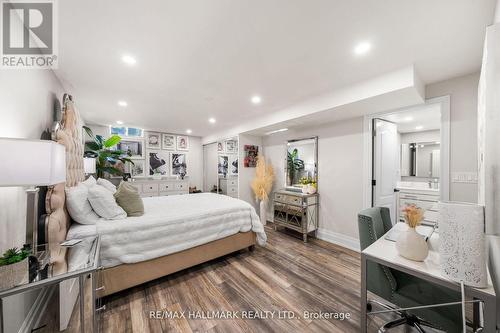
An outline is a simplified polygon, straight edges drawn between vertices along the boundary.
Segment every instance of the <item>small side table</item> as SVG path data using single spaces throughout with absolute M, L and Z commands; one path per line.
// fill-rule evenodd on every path
M 99 257 L 100 245 L 100 238 L 96 236 L 82 239 L 80 243 L 70 247 L 65 247 L 67 250 L 65 258 L 65 262 L 50 263 L 44 267 L 41 267 L 30 281 L 18 285 L 9 289 L 0 290 L 0 332 L 4 332 L 3 303 L 3 298 L 10 296 L 48 287 L 70 279 L 78 278 L 79 282 L 79 298 L 80 320 L 80 331 L 85 333 L 85 315 L 84 317 L 85 301 L 84 282 L 89 275 L 92 280 L 92 297 L 91 302 L 92 314 L 92 331 L 97 333 L 96 302 L 96 275 L 100 269 Z

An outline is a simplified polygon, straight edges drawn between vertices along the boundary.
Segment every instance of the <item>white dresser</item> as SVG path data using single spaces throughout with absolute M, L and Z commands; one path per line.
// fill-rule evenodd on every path
M 237 176 L 233 176 L 231 177 L 223 178 L 219 178 L 219 187 L 221 191 L 222 194 L 227 195 L 231 197 L 238 198 L 238 178 Z
M 146 178 L 142 179 L 138 178 L 129 183 L 137 188 L 141 197 L 146 197 L 163 196 L 183 194 L 189 194 L 189 181 L 187 177 L 184 180 L 164 178 L 160 180 L 150 178 Z

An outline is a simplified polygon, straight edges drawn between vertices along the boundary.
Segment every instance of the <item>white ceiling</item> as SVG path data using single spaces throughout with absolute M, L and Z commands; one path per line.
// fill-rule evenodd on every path
M 439 130 L 441 126 L 441 106 L 438 102 L 433 104 L 425 105 L 418 107 L 412 108 L 409 110 L 396 113 L 381 117 L 380 118 L 393 122 L 397 124 L 398 132 L 405 133 L 434 130 Z
M 57 73 L 69 91 L 73 94 L 86 121 L 106 125 L 121 119 L 130 125 L 172 132 L 182 132 L 189 127 L 195 135 L 206 136 L 281 110 L 309 99 L 414 63 L 421 80 L 428 83 L 476 71 L 480 66 L 484 29 L 493 19 L 495 0 L 472 1 L 468 0 L 345 0 L 341 1 L 321 0 L 239 0 L 181 1 L 165 0 L 133 1 L 65 0 L 59 2 L 59 67 Z M 374 48 L 362 57 L 353 55 L 353 48 L 360 41 L 370 41 Z M 138 63 L 132 67 L 125 65 L 120 60 L 123 54 L 133 55 Z M 251 105 L 250 99 L 254 93 L 263 97 L 260 106 Z M 125 109 L 117 105 L 119 99 L 129 103 Z M 209 116 L 218 120 L 214 125 L 208 123 Z

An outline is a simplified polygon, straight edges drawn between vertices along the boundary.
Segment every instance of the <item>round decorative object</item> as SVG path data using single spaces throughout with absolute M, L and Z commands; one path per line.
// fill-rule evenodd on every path
M 408 227 L 406 231 L 402 231 L 396 242 L 396 247 L 399 255 L 407 259 L 415 261 L 424 261 L 427 256 L 429 251 L 427 243 L 421 235 L 417 233 L 415 229 Z

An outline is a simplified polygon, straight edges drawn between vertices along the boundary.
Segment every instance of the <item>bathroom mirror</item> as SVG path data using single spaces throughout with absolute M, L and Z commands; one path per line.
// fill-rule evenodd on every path
M 440 142 L 412 142 L 414 143 L 402 144 L 401 147 L 401 177 L 440 178 Z
M 293 190 L 293 189 L 300 190 L 306 183 L 317 182 L 317 172 L 318 150 L 317 145 L 318 141 L 317 137 L 313 137 L 309 138 L 286 141 L 285 179 L 285 188 Z

